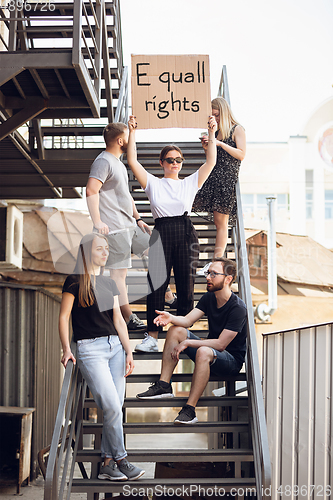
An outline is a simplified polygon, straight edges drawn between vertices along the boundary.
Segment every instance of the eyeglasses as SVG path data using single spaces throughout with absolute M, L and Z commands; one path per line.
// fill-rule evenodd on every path
M 184 159 L 182 157 L 179 157 L 175 158 L 164 158 L 163 161 L 165 161 L 169 164 L 173 164 L 174 162 L 178 163 L 178 164 L 183 162 Z
M 204 275 L 206 278 L 210 275 L 213 279 L 214 278 L 219 275 L 229 276 L 227 275 L 229 274 L 222 273 L 218 273 L 214 271 L 206 271 L 205 270 Z

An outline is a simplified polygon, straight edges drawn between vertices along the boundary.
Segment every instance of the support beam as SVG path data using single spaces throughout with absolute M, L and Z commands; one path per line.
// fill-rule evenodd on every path
M 56 75 L 62 88 L 64 92 L 64 93 L 68 99 L 70 99 L 70 95 L 66 86 L 64 82 L 58 69 L 54 69 Z
M 35 161 L 31 159 L 29 155 L 16 139 L 12 136 L 10 136 L 10 138 L 13 143 L 23 156 L 35 169 L 41 177 L 45 182 L 47 186 L 48 187 L 53 191 L 57 198 L 62 198 L 62 189 L 60 188 L 55 187 L 49 178 L 45 175 L 43 171 Z
M 18 81 L 16 77 L 12 78 L 14 84 L 18 92 L 22 98 L 22 99 L 26 99 L 26 95 L 25 95 L 23 90 Z
M 19 74 L 24 70 L 24 68 L 20 66 L 16 66 L 12 65 L 7 67 L 1 66 L 1 55 L 0 58 L 0 64 L 1 70 L 0 83 L 0 87 L 6 83 L 14 77 L 15 77 Z M 7 64 L 10 64 L 9 60 Z
M 42 132 L 41 128 L 40 121 L 39 119 L 35 119 L 31 121 L 33 122 L 34 133 L 36 138 L 37 144 L 38 157 L 41 161 L 45 158 L 45 154 L 43 140 Z
M 52 96 L 48 99 L 44 99 L 41 97 L 30 97 L 25 100 L 17 97 L 6 97 L 5 101 L 6 109 L 20 109 L 30 105 L 28 103 L 39 102 L 46 102 L 46 108 L 53 109 L 76 109 L 89 108 L 87 101 L 83 98 L 73 98 L 69 101 L 67 98 L 60 96 Z
M 103 0 L 102 5 L 103 19 L 101 24 L 102 30 L 102 50 L 103 64 L 105 85 L 105 89 L 107 105 L 107 115 L 109 123 L 114 122 L 114 115 L 113 106 L 112 91 L 110 70 L 110 66 L 108 45 L 108 41 L 106 25 L 106 13 L 105 4 Z
M 45 99 L 49 99 L 49 94 L 45 86 L 36 69 L 29 69 L 29 71 L 35 82 L 41 93 L 43 98 Z
M 31 98 L 24 101 L 28 104 L 24 107 L 17 113 L 11 117 L 5 122 L 0 125 L 0 141 L 21 126 L 40 114 L 44 110 L 47 108 L 47 102 L 40 98 Z

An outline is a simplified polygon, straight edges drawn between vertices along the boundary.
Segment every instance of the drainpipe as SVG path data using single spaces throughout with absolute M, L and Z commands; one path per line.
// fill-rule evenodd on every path
M 269 221 L 269 225 L 267 239 L 268 274 L 268 305 L 262 303 L 258 305 L 255 312 L 257 317 L 262 321 L 268 321 L 277 308 L 277 282 L 276 259 L 276 239 L 275 216 L 275 205 L 276 197 L 267 197 Z

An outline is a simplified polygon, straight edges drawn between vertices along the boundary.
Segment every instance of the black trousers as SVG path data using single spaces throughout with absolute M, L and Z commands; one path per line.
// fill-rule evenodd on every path
M 165 292 L 170 280 L 171 270 L 173 267 L 178 302 L 177 315 L 183 316 L 189 313 L 194 307 L 194 286 L 199 254 L 199 244 L 197 235 L 193 225 L 186 213 L 181 216 L 159 218 L 155 220 L 155 226 L 150 239 L 148 274 L 148 283 L 150 288 L 150 292 L 147 297 L 147 319 L 148 331 L 160 331 L 162 328 L 155 325 L 153 321 L 156 316 L 155 309 L 164 311 Z

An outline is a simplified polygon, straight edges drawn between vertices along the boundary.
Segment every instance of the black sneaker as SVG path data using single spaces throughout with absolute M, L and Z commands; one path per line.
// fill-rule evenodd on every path
M 134 313 L 133 312 L 130 316 L 128 324 L 127 322 L 127 327 L 128 331 L 134 332 L 146 330 L 146 326 L 144 322 L 138 318 L 138 316 Z
M 174 419 L 174 424 L 194 424 L 198 422 L 195 411 L 193 407 L 189 405 L 185 405 L 181 410 L 175 420 Z
M 150 386 L 148 390 L 142 393 L 137 394 L 136 398 L 143 399 L 154 399 L 174 397 L 171 384 L 169 384 L 168 388 L 165 388 L 161 386 L 160 381 L 157 381 Z
M 166 301 L 165 299 L 165 306 L 169 307 L 171 309 L 177 309 L 178 301 L 176 294 L 173 294 L 173 299 L 170 301 Z

